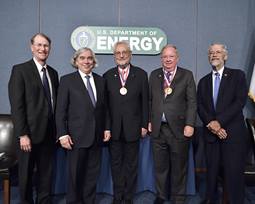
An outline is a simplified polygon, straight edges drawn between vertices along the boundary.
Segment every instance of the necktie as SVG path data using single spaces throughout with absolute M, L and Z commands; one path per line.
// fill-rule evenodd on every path
M 48 102 L 49 108 L 50 113 L 52 113 L 52 109 L 51 96 L 49 84 L 48 78 L 46 73 L 46 69 L 44 66 L 42 69 L 43 73 L 43 77 L 42 80 L 45 94 Z
M 96 104 L 95 99 L 95 98 L 91 84 L 89 78 L 90 80 L 90 76 L 88 75 L 85 76 L 85 77 L 87 80 L 87 90 L 88 92 L 93 105 L 95 107 Z
M 165 74 L 166 78 L 164 78 L 164 88 L 167 88 L 169 86 L 170 82 L 170 80 L 171 72 L 168 72 Z
M 218 95 L 220 83 L 220 75 L 217 71 L 215 74 L 214 85 L 214 89 L 213 98 L 214 106 L 216 109 L 216 106 Z

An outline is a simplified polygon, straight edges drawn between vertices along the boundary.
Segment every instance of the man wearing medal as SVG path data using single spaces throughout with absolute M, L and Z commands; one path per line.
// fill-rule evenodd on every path
M 125 201 L 125 204 L 129 204 L 133 203 L 133 197 L 136 189 L 137 181 L 138 156 L 139 150 L 139 138 L 146 136 L 148 124 L 148 79 L 147 74 L 145 71 L 138 67 L 133 66 L 130 62 L 132 54 L 128 43 L 124 41 L 115 43 L 114 48 L 114 58 L 117 66 L 107 71 L 104 75 L 106 81 L 108 101 L 111 119 L 111 131 L 112 139 L 110 142 L 109 148 L 111 157 L 111 166 L 113 182 L 114 197 L 113 204 L 119 204 Z
M 186 199 L 186 189 L 188 166 L 188 159 L 190 140 L 193 134 L 196 117 L 196 88 L 192 72 L 177 66 L 179 59 L 178 49 L 173 45 L 168 44 L 161 50 L 161 59 L 162 67 L 152 71 L 149 81 L 149 108 L 150 110 L 148 131 L 151 132 L 153 148 L 153 152 L 155 171 L 155 176 L 157 196 L 153 204 L 163 204 L 165 200 L 168 200 L 169 194 L 168 192 L 171 192 L 171 203 L 176 204 L 184 204 Z

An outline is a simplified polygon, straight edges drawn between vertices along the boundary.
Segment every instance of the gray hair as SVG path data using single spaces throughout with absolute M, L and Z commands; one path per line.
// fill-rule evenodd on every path
M 209 53 L 212 46 L 216 45 L 220 45 L 221 46 L 223 50 L 226 55 L 228 54 L 227 46 L 225 44 L 219 43 L 214 43 L 210 44 L 210 45 L 208 49 L 208 53 Z
M 76 60 L 79 56 L 80 54 L 86 51 L 90 51 L 92 55 L 93 59 L 94 67 L 98 66 L 97 65 L 97 60 L 95 54 L 92 50 L 93 49 L 91 49 L 87 47 L 83 47 L 83 48 L 78 49 L 73 55 L 71 58 L 70 62 L 73 67 L 77 69 Z
M 124 45 L 128 48 L 129 52 L 132 52 L 128 41 L 119 41 L 115 43 L 113 47 L 113 53 L 115 53 L 117 46 L 122 45 Z
M 176 46 L 172 44 L 169 44 L 165 45 L 162 49 L 160 53 L 161 56 L 162 54 L 163 53 L 165 49 L 169 48 L 173 48 L 176 52 L 176 53 L 179 58 L 179 52 Z

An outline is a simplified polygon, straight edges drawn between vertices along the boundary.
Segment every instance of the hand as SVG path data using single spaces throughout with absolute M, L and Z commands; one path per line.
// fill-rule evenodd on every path
M 106 142 L 110 140 L 111 136 L 111 132 L 109 130 L 105 130 L 104 133 L 104 137 L 103 141 Z
M 30 137 L 29 139 L 28 135 L 22 135 L 24 136 L 20 136 L 20 149 L 24 151 L 25 152 L 31 152 L 32 147 Z
M 225 129 L 222 128 L 218 130 L 217 135 L 219 138 L 220 139 L 226 139 L 227 137 L 227 133 Z
M 215 134 L 217 134 L 217 133 L 220 129 L 221 127 L 220 123 L 216 120 L 212 121 L 207 125 L 207 127 L 208 129 Z
M 72 147 L 73 143 L 71 138 L 70 135 L 63 135 L 65 136 L 61 136 L 59 140 L 60 140 L 60 143 L 63 148 L 70 150 L 72 150 Z
M 187 137 L 192 137 L 192 136 L 194 133 L 194 127 L 187 125 L 184 127 L 184 136 Z
M 147 135 L 147 129 L 143 128 L 141 128 L 141 136 L 144 137 Z
M 152 125 L 150 121 L 148 124 L 148 132 L 152 132 Z

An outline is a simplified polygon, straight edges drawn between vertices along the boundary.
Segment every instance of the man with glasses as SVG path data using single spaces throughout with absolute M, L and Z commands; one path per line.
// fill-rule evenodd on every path
M 248 90 L 244 72 L 240 70 L 227 68 L 225 65 L 228 55 L 226 46 L 222 44 L 217 43 L 210 45 L 208 52 L 208 58 L 212 68 L 212 71 L 200 80 L 198 86 L 197 98 L 198 100 L 198 113 L 204 125 L 204 133 L 206 144 L 207 176 L 207 188 L 206 199 L 201 203 L 206 204 L 212 204 L 216 203 L 217 180 L 219 175 L 223 175 L 223 181 L 228 195 L 229 203 L 232 204 L 244 204 L 244 178 L 245 156 L 245 147 L 247 132 L 244 121 L 243 110 L 246 102 Z
M 161 52 L 161 62 L 162 66 L 151 73 L 149 81 L 149 93 L 150 121 L 148 130 L 151 132 L 153 148 L 153 153 L 155 169 L 155 174 L 157 197 L 153 204 L 162 204 L 169 198 L 169 192 L 171 192 L 171 204 L 184 204 L 186 199 L 186 190 L 188 167 L 189 145 L 190 147 L 191 138 L 194 132 L 194 127 L 196 119 L 196 88 L 192 72 L 177 66 L 179 59 L 179 54 L 176 46 L 169 44 L 164 47 Z
M 51 46 L 51 41 L 48 36 L 42 33 L 38 33 L 31 38 L 31 48 L 33 59 L 13 67 L 9 83 L 9 97 L 10 101 L 12 118 L 14 123 L 15 134 L 17 137 L 19 142 L 18 147 L 19 177 L 20 199 L 20 204 L 31 204 L 33 203 L 48 204 L 52 203 L 50 197 L 51 192 L 52 172 L 54 157 L 56 136 L 55 133 L 55 121 L 54 116 L 58 83 L 58 74 L 53 68 L 46 64 L 46 61 L 49 55 Z M 37 174 L 36 181 L 36 188 L 37 192 L 36 197 L 36 202 L 33 201 L 33 177 L 34 167 L 36 167 Z
M 139 154 L 139 137 L 143 137 L 147 134 L 148 118 L 148 84 L 147 73 L 143 70 L 130 64 L 132 53 L 127 42 L 122 41 L 116 43 L 114 46 L 114 58 L 117 66 L 109 70 L 104 74 L 104 78 L 106 79 L 107 93 L 109 107 L 111 120 L 111 140 L 109 145 L 111 158 L 111 165 L 113 181 L 114 197 L 113 204 L 120 204 L 124 199 L 126 204 L 131 204 L 133 199 L 137 184 L 138 152 Z

